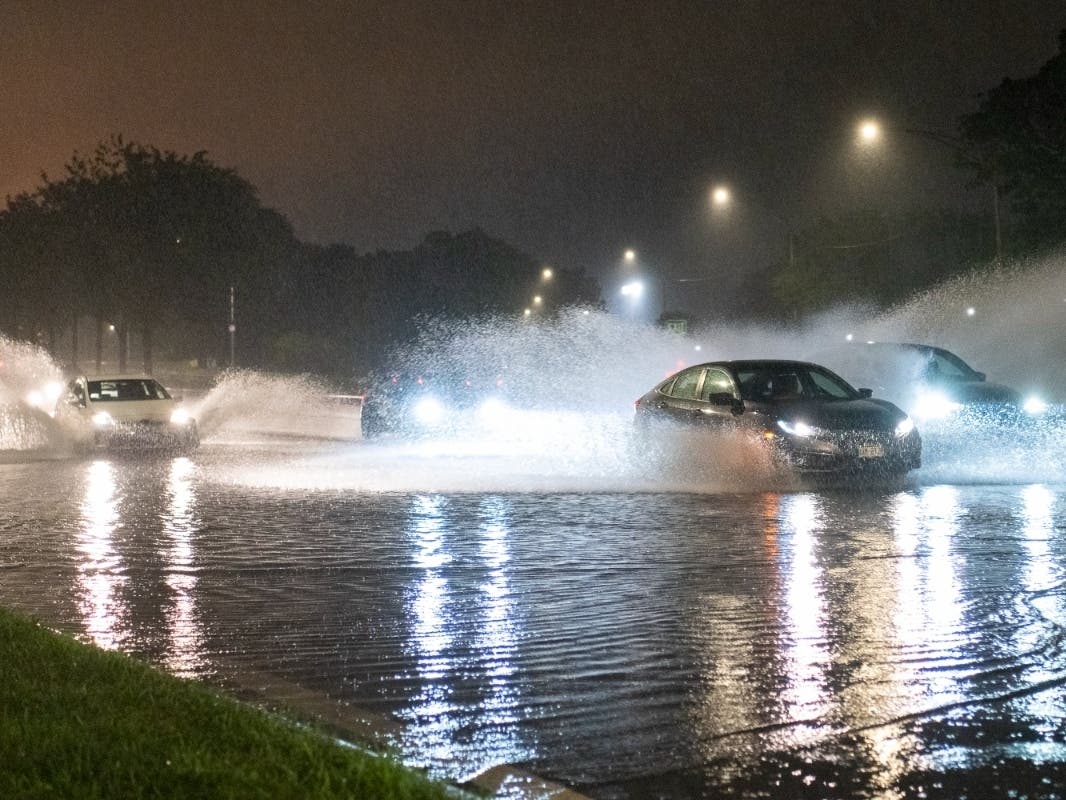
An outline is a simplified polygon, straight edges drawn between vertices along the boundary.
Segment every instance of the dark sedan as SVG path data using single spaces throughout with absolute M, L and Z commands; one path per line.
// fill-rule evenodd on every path
M 947 418 L 962 412 L 975 414 L 983 418 L 1023 421 L 1042 415 L 1047 411 L 1047 404 L 1036 394 L 1023 395 L 1011 387 L 987 380 L 986 375 L 974 369 L 957 355 L 942 348 L 921 343 L 870 342 L 853 344 L 820 355 L 817 360 L 827 363 L 853 380 L 875 387 L 878 394 L 890 398 L 920 421 Z
M 772 360 L 710 362 L 690 367 L 671 376 L 636 401 L 636 421 L 641 426 L 663 421 L 749 432 L 769 447 L 776 461 L 796 472 L 818 474 L 876 473 L 894 478 L 920 466 L 921 440 L 910 418 L 892 403 L 873 398 L 869 389 L 856 389 L 829 369 L 807 362 Z

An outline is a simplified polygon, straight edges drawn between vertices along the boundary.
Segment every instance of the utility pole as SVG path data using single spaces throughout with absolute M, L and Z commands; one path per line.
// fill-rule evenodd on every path
M 236 329 L 235 320 L 235 287 L 231 286 L 229 294 L 229 324 L 228 328 L 229 334 L 229 345 L 230 349 L 229 364 L 230 368 L 233 368 L 235 364 L 235 333 Z

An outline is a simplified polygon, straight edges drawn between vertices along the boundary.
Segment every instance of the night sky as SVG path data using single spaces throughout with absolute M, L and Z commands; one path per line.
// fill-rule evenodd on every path
M 1066 4 L 1046 0 L 907 2 L 500 2 L 280 3 L 0 2 L 0 194 L 35 188 L 42 169 L 56 175 L 74 150 L 86 151 L 112 134 L 185 154 L 204 149 L 216 163 L 238 169 L 307 241 L 349 243 L 359 251 L 411 248 L 430 230 L 480 227 L 550 264 L 583 267 L 608 281 L 624 248 L 635 247 L 645 267 L 667 279 L 710 275 L 726 284 L 784 250 L 787 227 L 801 225 L 823 211 L 867 205 L 903 208 L 922 202 L 980 207 L 981 199 L 935 144 L 891 134 L 881 159 L 860 159 L 853 144 L 853 125 L 863 113 L 877 113 L 885 122 L 951 130 L 958 116 L 976 108 L 976 95 L 1008 77 L 1029 76 L 1057 52 L 1057 33 L 1066 26 Z M 711 215 L 706 194 L 719 179 L 730 184 L 737 200 L 727 220 Z

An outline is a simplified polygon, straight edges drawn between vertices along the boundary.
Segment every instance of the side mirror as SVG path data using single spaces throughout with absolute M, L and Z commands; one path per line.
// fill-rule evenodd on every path
M 734 403 L 734 398 L 732 394 L 728 392 L 720 392 L 708 395 L 707 399 L 710 404 L 717 406 L 730 406 Z
M 873 394 L 873 390 L 869 388 L 859 388 L 858 393 L 860 398 L 865 399 L 871 398 Z
M 982 372 L 977 372 L 976 377 L 978 381 L 982 382 L 986 381 L 986 374 Z
M 739 416 L 743 414 L 745 410 L 744 404 L 742 400 L 733 397 L 731 404 L 731 411 L 734 416 Z

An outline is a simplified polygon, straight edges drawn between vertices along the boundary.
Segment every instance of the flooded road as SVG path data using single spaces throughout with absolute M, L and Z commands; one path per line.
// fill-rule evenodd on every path
M 1066 481 L 945 482 L 946 461 L 922 471 L 900 492 L 717 490 L 700 492 L 629 478 L 612 482 L 580 463 L 528 487 L 513 459 L 496 465 L 480 451 L 445 460 L 437 454 L 354 443 L 290 442 L 210 442 L 188 458 L 52 460 L 0 464 L 0 601 L 81 638 L 143 657 L 177 674 L 238 687 L 243 669 L 272 674 L 332 698 L 403 722 L 397 745 L 406 760 L 457 781 L 497 764 L 517 764 L 597 798 L 690 797 L 950 797 L 1061 796 L 1066 780 Z

